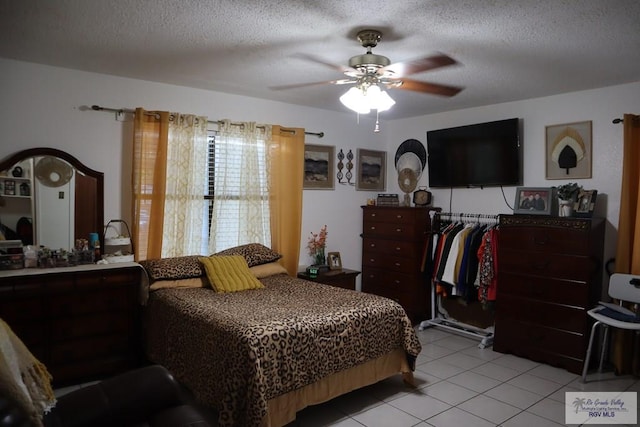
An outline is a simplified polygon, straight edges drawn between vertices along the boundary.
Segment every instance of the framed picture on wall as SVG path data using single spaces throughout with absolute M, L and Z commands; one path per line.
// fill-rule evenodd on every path
M 546 126 L 546 179 L 563 179 L 592 178 L 592 121 L 579 122 Z
M 379 151 L 363 149 L 357 149 L 357 165 L 356 190 L 371 191 L 386 191 L 386 151 Z
M 517 187 L 514 208 L 514 214 L 550 215 L 555 204 L 554 188 L 550 187 Z
M 303 189 L 334 189 L 334 170 L 335 146 L 330 146 L 305 144 L 304 159 L 304 168 Z

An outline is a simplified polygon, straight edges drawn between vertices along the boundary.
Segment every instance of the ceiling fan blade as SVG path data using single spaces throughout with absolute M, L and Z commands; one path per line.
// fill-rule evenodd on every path
M 321 64 L 328 67 L 338 71 L 342 73 L 353 73 L 358 71 L 353 68 L 339 64 L 335 64 L 327 61 L 319 57 L 313 55 L 301 53 L 293 54 L 293 57 L 302 59 Z
M 444 54 L 440 54 L 438 55 L 432 56 L 401 62 L 391 64 L 378 70 L 378 74 L 381 75 L 387 72 L 392 72 L 394 77 L 402 77 L 450 65 L 457 64 L 456 60 Z
M 451 86 L 408 79 L 402 79 L 402 84 L 398 86 L 392 86 L 396 89 L 408 90 L 433 94 L 448 97 L 454 96 L 464 89 L 460 87 Z
M 335 84 L 333 85 L 353 84 L 357 81 L 350 79 L 341 79 L 337 80 L 325 81 L 317 82 L 313 82 L 285 85 L 268 87 L 272 90 L 285 90 L 305 87 L 309 87 L 313 86 Z

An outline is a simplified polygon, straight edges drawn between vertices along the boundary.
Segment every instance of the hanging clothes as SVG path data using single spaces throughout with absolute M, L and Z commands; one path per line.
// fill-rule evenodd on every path
M 495 300 L 495 290 L 497 286 L 496 261 L 497 230 L 495 227 L 477 223 L 465 223 L 460 221 L 448 223 L 444 220 L 439 234 L 433 236 L 434 259 L 433 280 L 436 286 L 436 294 L 443 296 L 459 296 L 467 302 L 480 301 L 484 303 Z

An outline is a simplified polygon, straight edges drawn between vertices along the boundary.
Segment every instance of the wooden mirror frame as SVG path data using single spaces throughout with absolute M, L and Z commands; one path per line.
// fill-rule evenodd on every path
M 104 226 L 104 173 L 89 168 L 72 155 L 57 149 L 45 147 L 32 148 L 17 152 L 7 157 L 0 162 L 0 171 L 8 170 L 16 164 L 31 157 L 42 156 L 50 156 L 59 158 L 67 162 L 88 179 L 76 179 L 74 226 L 74 237 L 79 238 L 88 238 L 90 232 L 97 232 L 102 242 Z M 40 226 L 36 217 L 36 227 Z

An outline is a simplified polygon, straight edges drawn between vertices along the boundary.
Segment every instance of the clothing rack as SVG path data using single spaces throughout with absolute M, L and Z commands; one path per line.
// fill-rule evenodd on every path
M 442 305 L 441 296 L 436 293 L 436 285 L 432 277 L 430 278 L 431 290 L 431 311 L 432 315 L 431 319 L 425 320 L 420 323 L 419 328 L 421 331 L 429 327 L 436 327 L 459 333 L 473 338 L 480 339 L 479 348 L 482 349 L 492 345 L 494 334 L 492 327 L 484 329 L 453 319 L 442 316 L 446 311 Z M 483 214 L 439 212 L 432 212 L 432 224 L 439 225 L 441 217 L 447 218 L 452 221 L 456 220 L 465 223 L 497 223 L 500 215 Z
M 135 113 L 134 109 L 119 108 L 121 109 L 98 106 L 100 105 L 92 105 L 90 110 L 97 111 L 101 111 L 116 112 L 116 120 L 120 117 L 125 113 Z M 305 130 L 305 135 L 310 135 L 315 136 L 319 138 L 324 138 L 324 132 L 306 132 Z M 221 121 L 216 121 L 208 120 L 208 123 L 213 124 L 217 124 Z M 291 132 L 295 131 L 284 128 L 283 127 L 282 129 Z

